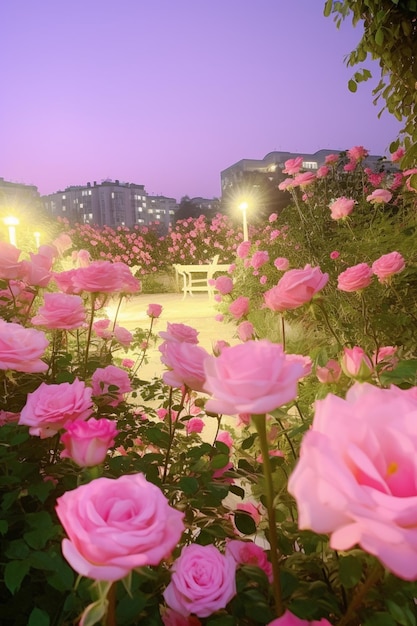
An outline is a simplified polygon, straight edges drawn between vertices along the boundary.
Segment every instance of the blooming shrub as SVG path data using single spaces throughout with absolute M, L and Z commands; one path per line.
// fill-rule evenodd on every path
M 141 368 L 162 309 L 157 301 L 147 308 L 148 327 L 131 333 L 108 318 L 105 308 L 110 299 L 140 298 L 141 283 L 128 268 L 136 258 L 115 251 L 122 240 L 127 249 L 140 235 L 120 229 L 109 246 L 89 229 L 89 254 L 75 250 L 73 268 L 59 271 L 66 238 L 29 256 L 0 241 L 0 555 L 0 622 L 6 626 L 76 625 L 301 626 L 416 626 L 416 513 L 417 379 L 415 308 L 415 195 L 397 173 L 369 172 L 363 166 L 366 150 L 359 146 L 340 156 L 333 155 L 319 174 L 302 172 L 302 161 L 286 164 L 294 206 L 272 217 L 242 245 L 242 233 L 228 232 L 222 217 L 208 227 L 204 220 L 187 220 L 170 234 L 170 253 L 205 254 L 214 247 L 236 267 L 226 280 L 217 282 L 219 314 L 236 325 L 236 346 L 218 339 L 212 356 L 199 343 L 197 330 L 182 323 L 170 323 L 158 334 L 162 379 L 142 380 Z M 329 207 L 339 198 L 350 199 L 341 219 L 332 219 Z M 147 265 L 144 242 L 141 259 L 147 268 L 159 266 L 151 259 Z M 392 197 L 378 193 L 368 200 L 375 189 L 388 189 Z

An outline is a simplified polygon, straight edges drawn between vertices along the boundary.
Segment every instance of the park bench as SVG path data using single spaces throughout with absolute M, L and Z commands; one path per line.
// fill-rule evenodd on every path
M 209 264 L 173 264 L 175 272 L 177 285 L 179 285 L 179 278 L 182 277 L 182 285 L 181 289 L 183 293 L 183 299 L 188 294 L 192 296 L 194 292 L 207 291 L 210 299 L 213 297 L 214 291 L 213 287 L 210 283 L 217 273 L 224 273 L 228 271 L 230 264 L 218 264 L 219 255 L 217 253 Z

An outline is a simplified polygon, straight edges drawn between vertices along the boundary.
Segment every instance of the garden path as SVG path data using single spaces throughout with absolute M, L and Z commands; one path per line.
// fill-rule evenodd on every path
M 184 300 L 181 293 L 163 293 L 159 294 L 141 294 L 123 302 L 118 315 L 118 324 L 132 331 L 138 327 L 149 329 L 150 319 L 146 312 L 149 304 L 159 304 L 163 307 L 161 315 L 154 323 L 153 332 L 156 334 L 167 329 L 167 322 L 186 324 L 198 330 L 199 344 L 212 354 L 212 345 L 218 340 L 223 340 L 233 345 L 237 343 L 236 332 L 236 326 L 230 323 L 219 322 L 214 318 L 218 312 L 215 301 L 209 299 L 207 293 L 198 293 L 193 296 L 187 296 Z M 141 367 L 140 376 L 146 379 L 161 375 L 164 367 L 161 363 L 158 347 L 160 341 L 148 351 L 148 362 Z M 116 306 L 107 306 L 107 314 L 113 320 Z

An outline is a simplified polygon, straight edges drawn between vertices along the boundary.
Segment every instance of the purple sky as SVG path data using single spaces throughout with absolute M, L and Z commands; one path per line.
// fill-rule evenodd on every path
M 323 17 L 324 0 L 56 0 L 7 0 L 0 5 L 1 38 L 0 43 L 1 94 L 0 103 L 0 177 L 17 182 L 37 185 L 42 195 L 70 186 L 109 178 L 146 185 L 147 192 L 180 198 L 185 195 L 209 197 L 220 196 L 220 171 L 243 158 L 260 159 L 273 150 L 311 153 L 321 148 L 342 150 L 361 144 L 374 154 L 385 154 L 401 125 L 391 116 L 376 117 L 381 107 L 372 105 L 372 82 L 362 84 L 356 94 L 349 93 L 346 83 L 355 70 L 345 68 L 344 59 L 362 35 L 359 28 L 354 29 L 348 21 L 338 31 L 332 19 Z M 377 64 L 367 64 L 379 78 Z

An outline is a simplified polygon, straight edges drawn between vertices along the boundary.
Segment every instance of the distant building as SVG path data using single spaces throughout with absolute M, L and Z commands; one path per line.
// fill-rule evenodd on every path
M 4 178 L 0 178 L 0 209 L 3 217 L 7 214 L 19 216 L 21 215 L 30 214 L 30 211 L 39 210 L 42 206 L 40 195 L 36 186 L 32 185 L 28 185 L 5 181 Z
M 206 214 L 212 211 L 213 215 L 221 210 L 221 203 L 218 198 L 214 198 L 210 199 L 199 197 L 195 197 L 190 199 L 193 205 L 199 209 L 204 211 Z
M 225 169 L 221 173 L 222 201 L 226 207 L 239 202 L 241 198 L 253 195 L 260 211 L 267 212 L 278 211 L 288 203 L 289 195 L 285 192 L 276 192 L 279 183 L 288 176 L 282 172 L 287 160 L 303 156 L 302 170 L 316 170 L 324 165 L 326 156 L 333 154 L 339 154 L 341 150 L 334 150 L 322 149 L 312 154 L 275 151 L 269 153 L 262 159 L 243 159 Z M 370 155 L 365 160 L 367 167 L 375 168 L 382 156 Z
M 160 224 L 167 229 L 177 205 L 174 199 L 157 196 L 148 196 L 143 185 L 108 180 L 100 182 L 88 183 L 84 186 L 71 186 L 65 189 L 43 197 L 44 206 L 50 215 L 56 217 L 66 217 L 70 222 L 87 223 L 102 226 L 106 225 L 115 228 L 119 226 L 133 227 L 135 225 L 150 225 L 156 223 Z

